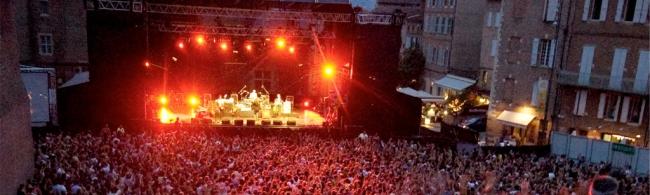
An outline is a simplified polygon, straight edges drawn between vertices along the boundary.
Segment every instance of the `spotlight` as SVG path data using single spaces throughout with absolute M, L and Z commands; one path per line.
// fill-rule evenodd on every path
M 292 55 L 295 51 L 295 50 L 294 46 L 291 46 L 289 49 L 289 51 Z
M 280 49 L 283 49 L 286 45 L 286 40 L 283 38 L 277 38 L 276 41 L 276 47 Z
M 222 42 L 221 44 L 220 42 L 220 48 L 223 50 L 227 50 L 228 48 L 228 44 L 226 42 Z
M 188 98 L 188 102 L 191 106 L 195 106 L 199 105 L 200 101 L 199 100 L 196 96 L 191 96 Z
M 148 61 L 144 63 L 145 67 L 150 67 L 150 63 Z
M 184 47 L 184 43 L 182 42 L 180 42 L 177 44 L 178 48 L 183 49 Z
M 309 107 L 310 104 L 309 101 L 305 101 L 304 103 L 303 101 L 303 106 L 305 107 Z
M 247 44 L 245 47 L 247 51 L 252 51 L 252 45 L 251 44 Z
M 167 97 L 163 95 L 164 96 L 160 96 L 158 100 L 161 105 L 166 105 L 168 103 L 168 99 Z
M 205 43 L 205 37 L 202 35 L 197 35 L 195 39 L 198 45 L 204 45 Z
M 336 71 L 334 66 L 330 63 L 326 63 L 323 68 L 323 74 L 325 78 L 330 78 L 334 77 Z

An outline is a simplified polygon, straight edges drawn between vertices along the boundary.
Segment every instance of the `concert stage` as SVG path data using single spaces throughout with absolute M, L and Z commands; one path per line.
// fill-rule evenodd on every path
M 307 110 L 299 112 L 303 114 L 294 113 L 281 116 L 269 117 L 258 117 L 242 115 L 210 117 L 192 117 L 191 115 L 183 114 L 174 114 L 178 118 L 173 121 L 168 124 L 176 124 L 175 120 L 179 120 L 180 125 L 189 124 L 194 124 L 214 126 L 244 126 L 253 127 L 276 128 L 285 128 L 308 127 L 322 127 L 324 123 L 324 119 L 318 113 Z

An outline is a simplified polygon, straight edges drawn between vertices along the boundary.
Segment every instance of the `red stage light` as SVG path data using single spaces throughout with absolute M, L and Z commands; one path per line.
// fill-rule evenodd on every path
M 310 104 L 309 101 L 305 101 L 303 104 L 304 107 L 309 107 Z
M 245 47 L 247 51 L 252 51 L 252 45 L 248 44 L 245 46 Z
M 224 42 L 220 43 L 220 48 L 223 50 L 227 50 L 228 48 L 228 44 Z
M 292 54 L 295 53 L 295 49 L 294 46 L 292 46 L 289 48 L 289 52 Z
M 150 63 L 148 61 L 144 63 L 145 67 L 149 67 L 150 65 Z
M 185 48 L 184 47 L 184 43 L 182 42 L 180 42 L 180 44 L 179 42 L 177 46 L 181 49 Z
M 334 66 L 330 63 L 326 63 L 323 68 L 323 73 L 324 77 L 329 78 L 335 77 L 334 76 L 336 71 Z
M 283 49 L 286 45 L 286 40 L 283 38 L 277 38 L 276 41 L 276 47 L 280 49 Z
M 196 38 L 195 38 L 198 45 L 204 45 L 205 43 L 205 37 L 202 35 L 197 35 Z

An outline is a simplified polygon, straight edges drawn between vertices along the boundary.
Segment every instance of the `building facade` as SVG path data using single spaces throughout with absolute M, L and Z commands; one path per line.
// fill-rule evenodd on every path
M 549 116 L 547 110 L 551 109 L 547 103 L 549 91 L 553 90 L 550 84 L 554 66 L 557 62 L 555 57 L 557 45 L 560 40 L 559 31 L 560 8 L 558 0 L 547 0 L 543 1 L 531 0 L 519 0 L 515 1 L 489 1 L 485 16 L 485 28 L 484 35 L 493 39 L 484 40 L 482 58 L 483 66 L 492 68 L 492 72 L 487 74 L 491 81 L 490 94 L 490 104 L 487 123 L 487 143 L 494 143 L 505 140 L 520 145 L 544 143 L 549 133 L 548 128 L 548 122 Z
M 42 0 L 27 0 L 16 3 L 17 17 L 16 17 L 19 46 L 19 60 L 20 64 L 44 67 L 52 67 L 56 69 L 57 73 L 57 83 L 61 84 L 73 76 L 76 72 L 87 71 L 88 67 L 88 52 L 86 23 L 86 10 L 84 5 L 84 1 L 64 1 Z
M 501 22 L 502 18 L 501 11 L 501 0 L 487 0 L 486 5 L 484 8 L 481 41 L 481 47 L 480 60 L 477 83 L 478 88 L 484 91 L 491 91 L 492 71 L 497 60 L 499 37 L 500 39 L 499 33 L 501 29 Z
M 0 159 L 4 159 L 0 163 L 0 192 L 8 194 L 15 193 L 19 186 L 32 176 L 34 161 L 34 151 L 32 133 L 30 126 L 30 109 L 26 91 L 20 76 L 18 60 L 19 57 L 16 24 L 16 16 L 17 12 L 16 5 L 24 1 L 19 0 L 4 0 L 0 2 L 0 120 L 0 129 L 2 129 L 0 137 Z
M 445 96 L 449 90 L 459 90 L 457 89 L 448 89 L 449 86 L 440 85 L 437 81 L 441 80 L 448 74 L 453 74 L 471 79 L 476 79 L 478 69 L 480 60 L 480 51 L 482 27 L 481 26 L 484 1 L 454 0 L 426 0 L 423 5 L 422 26 L 422 32 L 420 44 L 425 55 L 426 61 L 425 71 L 423 75 L 424 86 L 424 90 L 436 96 Z M 476 55 L 467 55 L 469 52 Z
M 557 82 L 558 86 L 555 130 L 613 142 L 642 146 L 647 145 L 649 113 L 648 86 L 650 63 L 648 8 L 649 0 L 576 0 L 566 4 L 570 13 L 567 22 L 567 38 L 564 46 L 566 50 L 562 57 L 563 63 L 558 72 Z

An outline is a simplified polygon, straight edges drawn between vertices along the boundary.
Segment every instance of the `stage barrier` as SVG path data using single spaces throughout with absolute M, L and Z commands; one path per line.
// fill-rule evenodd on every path
M 569 158 L 576 159 L 583 155 L 588 161 L 593 163 L 606 162 L 611 163 L 613 167 L 621 168 L 625 168 L 625 166 L 630 165 L 635 173 L 648 175 L 650 172 L 649 168 L 650 156 L 650 152 L 648 148 L 642 148 L 626 145 L 608 142 L 602 140 L 590 139 L 586 137 L 569 135 L 569 134 L 557 132 L 553 132 L 551 136 L 551 152 L 556 155 L 565 155 Z

